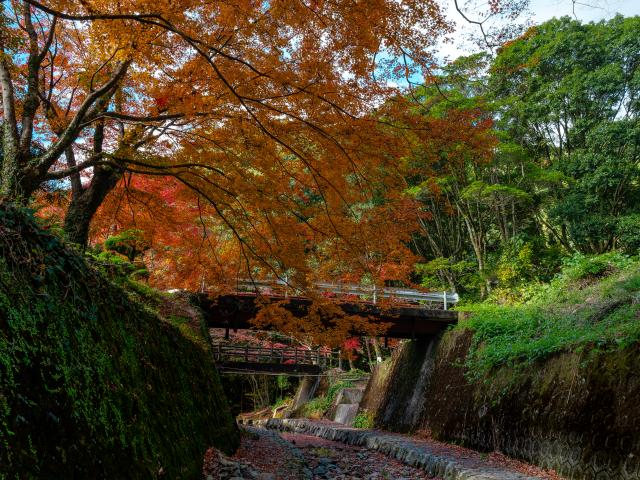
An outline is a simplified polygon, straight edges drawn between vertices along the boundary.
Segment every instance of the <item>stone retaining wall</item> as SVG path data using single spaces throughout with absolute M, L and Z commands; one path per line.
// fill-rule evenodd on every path
M 473 336 L 472 331 L 454 330 L 444 335 L 437 347 L 435 359 L 426 341 L 409 342 L 401 347 L 388 364 L 380 366 L 373 374 L 361 406 L 373 414 L 376 427 L 397 431 L 429 430 L 435 439 L 456 443 L 485 452 L 498 451 L 544 468 L 554 470 L 567 479 L 586 480 L 640 480 L 640 345 L 633 345 L 623 350 L 601 351 L 595 348 L 559 354 L 518 370 L 504 367 L 491 373 L 489 377 L 472 382 L 468 380 L 464 366 Z M 408 412 L 410 404 L 416 406 L 416 397 L 420 401 L 416 412 Z
M 435 438 L 457 442 L 475 449 L 502 452 L 548 469 L 553 469 L 567 479 L 586 480 L 640 480 L 640 345 L 609 352 L 596 349 L 562 353 L 517 371 L 504 367 L 492 373 L 489 378 L 471 383 L 465 377 L 464 362 L 469 350 L 472 335 L 471 331 L 453 331 L 446 335 L 441 344 L 427 394 L 424 400 L 426 406 L 422 421 L 416 428 L 429 428 Z
M 361 409 L 372 413 L 377 427 L 394 431 L 405 432 L 413 430 L 422 418 L 425 406 L 424 400 L 434 363 L 439 337 L 431 337 L 405 343 L 397 349 L 391 359 L 377 365 L 370 379 L 360 404 Z

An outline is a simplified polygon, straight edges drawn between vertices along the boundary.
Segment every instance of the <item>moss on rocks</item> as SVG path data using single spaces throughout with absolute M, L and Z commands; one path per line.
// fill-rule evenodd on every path
M 458 442 L 466 446 L 487 451 L 496 450 L 556 471 L 567 478 L 585 479 L 598 478 L 632 479 L 640 476 L 640 383 L 637 373 L 640 369 L 640 343 L 616 351 L 600 350 L 594 346 L 584 348 L 577 352 L 560 353 L 532 364 L 527 370 L 500 367 L 481 379 L 466 375 L 465 359 L 472 347 L 473 332 L 469 330 L 455 330 L 447 333 L 443 339 L 425 401 L 426 406 L 422 427 L 429 429 L 435 438 Z
M 91 268 L 81 255 L 66 246 L 56 237 L 40 229 L 29 213 L 0 203 L 0 478 L 199 478 L 204 451 L 211 445 L 229 453 L 238 445 L 238 431 L 227 405 L 212 358 L 204 343 L 187 338 L 178 328 L 130 298 L 128 294 Z

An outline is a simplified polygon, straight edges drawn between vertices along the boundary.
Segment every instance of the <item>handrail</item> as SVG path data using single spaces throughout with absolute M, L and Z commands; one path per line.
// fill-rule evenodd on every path
M 441 303 L 446 311 L 449 306 L 457 304 L 459 300 L 459 295 L 455 292 L 425 292 L 413 289 L 385 287 L 381 289 L 376 286 L 367 286 L 352 284 L 316 283 L 313 288 L 319 292 L 336 294 L 337 295 L 350 295 L 362 297 L 369 297 L 375 304 L 379 298 L 388 298 L 394 300 L 402 300 L 413 303 L 421 302 L 436 303 Z M 258 293 L 264 288 L 285 287 L 284 297 L 288 297 L 290 293 L 297 294 L 301 294 L 300 290 L 294 288 L 287 282 L 279 279 L 274 281 L 266 280 L 248 280 L 242 279 L 237 282 L 238 288 L 242 287 Z
M 339 357 L 339 353 L 331 351 L 327 352 L 320 349 L 313 350 L 293 347 L 261 347 L 223 344 L 221 341 L 213 345 L 214 360 L 219 361 L 240 360 L 246 362 L 257 362 L 286 363 L 292 361 L 296 364 L 329 365 L 335 361 L 341 363 Z

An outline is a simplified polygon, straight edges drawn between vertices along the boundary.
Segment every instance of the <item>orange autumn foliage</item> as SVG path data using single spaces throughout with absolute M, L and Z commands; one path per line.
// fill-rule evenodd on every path
M 43 103 L 36 114 L 36 132 L 58 155 L 40 181 L 74 178 L 69 157 L 58 151 L 73 137 L 68 146 L 77 158 L 81 190 L 88 191 L 99 179 L 96 172 L 118 174 L 113 189 L 94 216 L 90 234 L 95 243 L 124 228 L 140 228 L 152 246 L 146 256 L 152 284 L 160 288 L 183 288 L 221 291 L 232 288 L 236 278 L 291 275 L 291 282 L 303 289 L 316 281 L 408 281 L 416 258 L 408 247 L 421 211 L 405 193 L 406 179 L 418 170 L 425 176 L 446 148 L 448 162 L 471 151 L 486 152 L 492 145 L 478 112 L 460 112 L 446 119 L 426 119 L 395 85 L 398 81 L 433 77 L 433 47 L 450 29 L 436 0 L 290 1 L 119 0 L 13 0 L 16 8 L 27 4 L 42 26 L 40 44 L 52 33 L 55 39 L 42 64 Z M 25 89 L 27 64 L 15 62 L 16 84 Z M 103 86 L 107 86 L 95 108 L 84 112 L 84 104 Z M 61 197 L 48 212 L 62 217 L 67 206 Z M 419 165 L 406 160 L 419 156 Z M 96 134 L 104 125 L 103 138 Z

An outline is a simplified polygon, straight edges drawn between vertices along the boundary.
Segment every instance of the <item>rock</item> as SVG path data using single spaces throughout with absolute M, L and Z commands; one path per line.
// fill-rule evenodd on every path
M 258 480 L 276 480 L 276 476 L 275 475 L 271 473 L 267 473 L 263 472 L 264 473 L 259 473 L 257 477 L 255 478 Z
M 323 465 L 318 465 L 318 466 L 314 468 L 313 473 L 315 475 L 322 476 L 326 475 L 327 471 L 327 468 Z
M 228 457 L 214 448 L 210 448 L 205 454 L 203 473 L 204 477 L 208 480 L 276 480 L 274 475 L 267 473 L 259 472 L 246 462 L 236 461 Z M 259 475 L 268 475 L 262 477 Z

